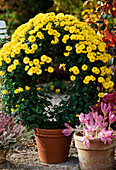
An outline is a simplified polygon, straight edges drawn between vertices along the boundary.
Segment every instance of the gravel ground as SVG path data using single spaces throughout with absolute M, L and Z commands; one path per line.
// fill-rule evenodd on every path
M 44 170 L 80 170 L 79 166 L 78 155 L 77 151 L 72 141 L 69 154 L 69 160 L 67 162 L 56 164 L 47 164 L 40 161 L 39 158 L 36 145 L 33 140 L 29 140 L 24 147 L 22 147 L 20 146 L 13 150 L 13 154 L 7 158 L 6 162 L 0 164 L 0 170 L 34 170 L 39 170 L 37 169 Z M 115 159 L 114 170 L 116 169 L 116 152 L 115 155 Z

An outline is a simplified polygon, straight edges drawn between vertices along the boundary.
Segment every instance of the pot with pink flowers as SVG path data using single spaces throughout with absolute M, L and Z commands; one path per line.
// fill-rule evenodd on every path
M 64 124 L 67 128 L 62 131 L 66 136 L 70 135 L 73 131 L 74 133 L 75 145 L 77 149 L 78 153 L 79 162 L 81 170 L 94 170 L 92 169 L 99 170 L 113 170 L 114 162 L 114 155 L 116 144 L 116 131 L 112 129 L 111 128 L 111 124 L 113 124 L 116 120 L 116 116 L 114 111 L 113 113 L 110 103 L 108 104 L 101 102 L 101 110 L 103 114 L 104 115 L 99 115 L 99 113 L 92 108 L 89 114 L 85 114 L 81 113 L 79 116 L 79 119 L 82 125 L 82 131 L 77 131 L 77 129 L 73 129 L 71 126 L 66 123 Z

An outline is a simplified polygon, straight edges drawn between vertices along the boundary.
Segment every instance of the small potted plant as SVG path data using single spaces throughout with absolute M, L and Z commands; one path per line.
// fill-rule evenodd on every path
M 79 122 L 76 116 L 77 111 L 79 115 L 82 112 L 88 112 L 90 106 L 95 104 L 99 97 L 103 97 L 105 89 L 107 92 L 112 90 L 114 84 L 111 77 L 112 73 L 111 68 L 107 68 L 106 64 L 112 57 L 108 54 L 107 54 L 105 49 L 106 45 L 102 40 L 103 39 L 94 32 L 86 23 L 79 21 L 75 16 L 60 13 L 56 15 L 53 12 L 44 14 L 40 13 L 26 23 L 17 28 L 12 37 L 10 42 L 4 45 L 0 52 L 0 74 L 2 77 L 2 91 L 3 89 L 2 99 L 5 104 L 6 113 L 12 114 L 13 111 L 17 112 L 28 130 L 34 129 L 36 136 L 40 136 L 42 138 L 44 132 L 49 129 L 48 135 L 51 131 L 56 137 L 56 128 L 58 132 L 58 136 L 62 136 L 62 129 L 66 128 L 63 123 L 68 122 L 73 128 Z M 51 102 L 54 95 L 61 97 L 60 103 L 54 104 Z M 56 163 L 62 156 L 59 156 L 54 162 Z M 66 151 L 64 154 L 66 162 Z M 41 129 L 45 129 L 42 133 Z M 64 141 L 69 139 L 67 137 Z M 74 109 L 78 107 L 78 110 Z M 69 140 L 71 142 L 71 136 Z M 63 143 L 62 141 L 57 143 Z M 61 149 L 67 147 L 61 147 Z M 56 155 L 52 157 L 55 158 L 57 154 Z M 52 143 L 50 138 L 50 143 Z M 64 145 L 66 145 L 66 141 Z M 67 142 L 69 147 L 69 143 Z M 67 156 L 68 158 L 68 151 Z
M 16 122 L 18 119 L 19 115 L 14 117 L 14 115 L 13 113 L 10 117 L 10 115 L 6 115 L 4 111 L 4 110 L 3 108 L 0 114 L 0 163 L 2 163 L 6 161 L 6 157 L 8 154 L 9 153 L 11 154 L 12 153 L 12 149 L 19 145 L 23 144 L 22 139 L 24 131 L 24 127 L 23 127 L 21 122 L 17 123 Z
M 114 161 L 114 156 L 116 144 L 116 134 L 115 130 L 111 129 L 111 124 L 115 122 L 116 121 L 116 117 L 115 112 L 111 111 L 111 106 L 109 102 L 108 105 L 105 103 L 101 102 L 101 108 L 103 115 L 104 116 L 97 114 L 99 113 L 92 108 L 91 107 L 91 112 L 90 110 L 89 114 L 85 114 L 85 116 L 82 112 L 79 116 L 79 119 L 83 127 L 82 126 L 82 131 L 78 132 L 80 131 L 74 133 L 75 144 L 77 148 L 78 152 L 78 156 L 81 170 L 98 169 L 98 170 L 102 169 L 106 170 L 113 169 Z M 71 133 L 75 131 L 71 126 L 66 123 L 67 129 L 63 130 L 62 132 L 67 136 Z

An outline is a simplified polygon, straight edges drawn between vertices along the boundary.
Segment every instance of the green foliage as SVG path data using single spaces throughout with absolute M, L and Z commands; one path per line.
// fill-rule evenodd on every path
M 54 4 L 56 5 L 56 12 L 61 12 L 66 14 L 70 14 L 75 16 L 79 18 L 82 16 L 80 15 L 82 10 L 82 4 L 83 4 L 82 0 L 74 1 L 76 0 L 54 0 Z
M 37 14 L 43 12 L 43 14 L 47 10 L 53 5 L 53 1 L 51 0 L 44 1 L 42 0 L 10 0 L 2 0 L 0 3 L 0 19 L 5 20 L 7 24 L 7 28 L 8 32 L 9 35 L 13 34 L 14 30 L 20 25 L 26 22 L 31 18 L 32 18 Z

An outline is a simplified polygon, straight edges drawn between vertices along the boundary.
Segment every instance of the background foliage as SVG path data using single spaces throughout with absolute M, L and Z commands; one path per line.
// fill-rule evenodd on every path
M 5 20 L 7 24 L 8 34 L 12 34 L 17 27 L 22 24 L 26 22 L 31 18 L 32 18 L 37 14 L 42 12 L 46 12 L 46 10 L 47 10 L 52 6 L 54 2 L 51 0 L 19 0 L 1 0 L 0 3 L 0 19 Z

